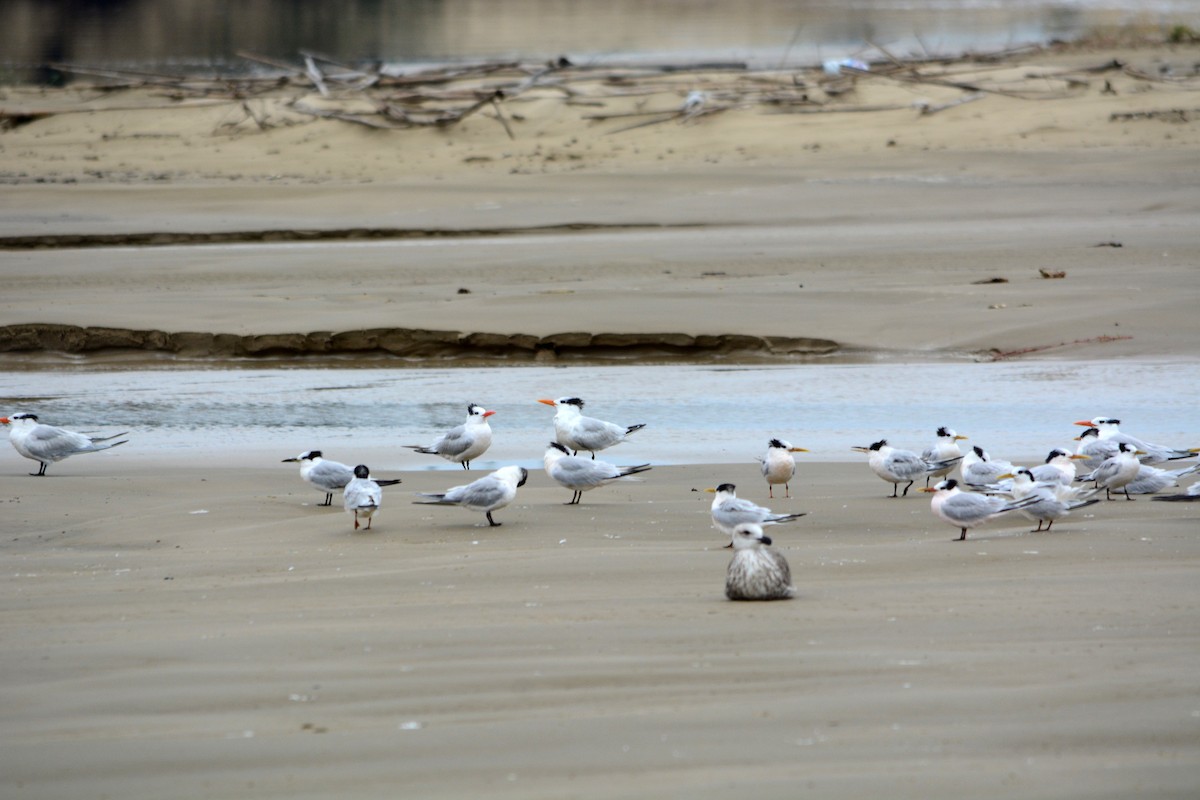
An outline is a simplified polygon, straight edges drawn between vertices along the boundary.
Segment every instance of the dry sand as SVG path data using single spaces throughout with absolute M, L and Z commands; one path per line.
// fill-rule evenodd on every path
M 1090 508 L 1035 536 L 1020 518 L 997 521 L 960 544 L 919 495 L 896 501 L 863 464 L 805 465 L 780 509 L 810 511 L 798 524 L 773 531 L 797 578 L 798 599 L 772 604 L 728 603 L 721 592 L 728 553 L 709 524 L 704 487 L 731 480 L 760 502 L 766 493 L 753 465 L 657 468 L 642 482 L 591 492 L 579 508 L 538 472 L 494 530 L 466 511 L 410 506 L 410 493 L 457 483 L 460 472 L 412 472 L 388 491 L 374 530 L 357 534 L 285 465 L 211 467 L 140 460 L 132 447 L 57 464 L 39 481 L 7 447 L 0 461 L 4 560 L 0 793 L 7 797 L 856 797 L 1194 797 L 1200 789 L 1200 558 L 1196 505 L 1117 501 Z M 1193 80 L 1147 80 L 1116 71 L 1050 100 L 990 96 L 928 117 L 911 110 L 798 116 L 747 110 L 616 134 L 550 97 L 529 98 L 511 142 L 494 119 L 471 118 L 452 133 L 373 131 L 329 119 L 273 128 L 222 129 L 238 107 L 58 114 L 0 133 L 0 236 L 369 228 L 493 230 L 583 223 L 641 229 L 362 244 L 8 250 L 0 325 L 55 324 L 251 335 L 398 327 L 543 336 L 565 331 L 815 337 L 893 357 L 933 357 L 1095 340 L 1050 351 L 1059 358 L 1197 357 L 1200 137 Z M 1153 76 L 1164 63 L 1191 70 L 1196 48 L 1043 53 L 989 75 L 1013 80 L 1123 58 Z M 74 106 L 78 98 L 5 89 L 4 109 Z M 917 90 L 861 80 L 858 103 L 912 102 Z M 1185 109 L 1184 115 L 1114 121 L 1110 114 Z M 131 92 L 102 102 L 163 104 L 161 98 Z M 680 103 L 686 85 L 646 102 Z M 1061 280 L 1040 279 L 1038 268 L 1067 271 Z
M 539 471 L 491 530 L 477 513 L 411 505 L 411 491 L 442 489 L 462 476 L 454 471 L 407 473 L 402 486 L 388 488 L 372 531 L 354 533 L 347 513 L 325 508 L 289 465 L 228 470 L 140 468 L 130 451 L 119 461 L 102 454 L 53 466 L 49 479 L 24 478 L 5 456 L 4 685 L 3 794 L 7 797 L 726 797 L 737 794 L 771 797 L 1188 797 L 1196 792 L 1199 700 L 1196 691 L 1198 625 L 1196 505 L 1112 501 L 1061 520 L 1052 535 L 1029 534 L 1024 519 L 1000 519 L 964 541 L 931 515 L 925 494 L 896 500 L 863 464 L 802 465 L 794 499 L 769 502 L 777 510 L 808 510 L 802 521 L 770 530 L 796 575 L 798 599 L 769 604 L 731 603 L 722 596 L 728 552 L 709 522 L 707 485 L 730 480 L 760 503 L 767 493 L 753 466 L 656 468 L 644 480 L 591 492 L 578 508 Z

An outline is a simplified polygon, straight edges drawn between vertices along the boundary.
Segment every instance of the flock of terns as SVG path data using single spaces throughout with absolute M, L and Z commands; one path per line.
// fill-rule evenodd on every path
M 870 470 L 894 487 L 890 498 L 903 497 L 921 477 L 927 484 L 918 491 L 932 493 L 932 514 L 960 530 L 963 541 L 969 531 L 1000 515 L 1014 511 L 1039 524 L 1035 532 L 1049 529 L 1073 510 L 1100 502 L 1098 495 L 1102 489 L 1109 500 L 1116 491 L 1132 501 L 1131 493 L 1153 494 L 1175 485 L 1185 476 L 1200 472 L 1200 463 L 1170 471 L 1153 465 L 1200 457 L 1200 448 L 1173 448 L 1146 442 L 1121 432 L 1118 419 L 1101 417 L 1073 423 L 1085 427 L 1075 453 L 1052 449 L 1043 464 L 1028 468 L 993 459 L 978 445 L 963 452 L 958 442 L 967 438 L 946 427 L 937 429 L 935 441 L 921 453 L 894 448 L 885 439 L 853 449 L 867 454 Z M 729 536 L 733 555 L 727 570 L 726 595 L 733 600 L 772 600 L 792 597 L 795 591 L 786 559 L 772 545 L 763 527 L 794 521 L 807 513 L 779 514 L 736 495 L 736 486 L 725 482 L 712 490 L 711 515 L 714 527 Z M 537 401 L 555 407 L 555 439 L 546 448 L 543 467 L 550 478 L 573 493 L 568 505 L 579 504 L 583 493 L 649 470 L 651 465 L 618 466 L 595 458 L 595 454 L 624 441 L 646 425 L 620 425 L 583 415 L 583 401 L 575 396 Z M 299 464 L 301 478 L 326 495 L 323 505 L 331 506 L 335 492 L 342 492 L 344 510 L 353 516 L 355 529 L 368 528 L 382 503 L 382 487 L 401 483 L 400 479 L 374 479 L 366 465 L 351 466 L 325 459 L 321 451 L 311 450 L 283 462 Z M 40 464 L 37 476 L 44 476 L 48 465 L 77 454 L 101 451 L 127 443 L 126 432 L 99 438 L 40 423 L 36 414 L 22 413 L 0 419 L 10 430 L 10 442 L 19 454 Z M 437 493 L 418 493 L 417 503 L 456 506 L 485 515 L 489 526 L 499 526 L 492 513 L 509 505 L 528 478 L 528 469 L 507 465 L 472 482 Z M 437 455 L 466 469 L 490 447 L 493 433 L 487 419 L 496 413 L 474 404 L 468 406 L 466 420 L 426 446 L 407 445 L 417 453 Z M 787 498 L 796 469 L 793 453 L 809 451 L 773 438 L 759 461 L 770 496 L 782 484 Z M 1200 501 L 1200 481 L 1181 494 L 1158 496 L 1155 500 Z M 957 468 L 960 478 L 949 477 Z

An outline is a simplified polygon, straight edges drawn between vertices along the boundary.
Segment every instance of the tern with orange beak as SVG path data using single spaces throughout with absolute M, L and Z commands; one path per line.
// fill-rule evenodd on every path
M 492 431 L 486 418 L 497 413 L 472 403 L 468 408 L 468 414 L 464 423 L 451 429 L 428 446 L 405 446 L 419 453 L 438 455 L 449 461 L 461 464 L 464 469 L 470 469 L 470 462 L 485 453 L 492 442 Z
M 1125 443 L 1133 449 L 1143 451 L 1142 463 L 1153 464 L 1165 461 L 1183 459 L 1194 457 L 1200 452 L 1200 448 L 1182 449 L 1150 443 L 1121 432 L 1119 428 L 1120 420 L 1109 417 L 1097 417 L 1090 420 L 1073 422 L 1073 424 L 1098 430 L 1098 437 L 1101 442 Z
M 645 427 L 644 423 L 627 426 L 620 425 L 583 415 L 584 401 L 577 397 L 564 397 L 556 400 L 546 399 L 538 399 L 539 403 L 555 407 L 557 411 L 554 420 L 557 441 L 577 455 L 579 451 L 590 451 L 593 459 L 596 452 L 606 449 L 622 442 L 631 434 Z
M 30 475 L 44 476 L 49 464 L 63 460 L 73 455 L 102 451 L 125 443 L 129 440 L 111 441 L 119 436 L 124 436 L 127 432 L 104 437 L 91 437 L 85 434 L 39 423 L 37 414 L 21 413 L 8 417 L 0 417 L 0 423 L 10 427 L 10 442 L 19 454 L 40 464 L 39 471 Z

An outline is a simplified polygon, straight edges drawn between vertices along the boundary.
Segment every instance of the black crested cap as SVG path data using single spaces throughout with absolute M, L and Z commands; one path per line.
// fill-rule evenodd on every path
M 939 427 L 936 432 L 936 436 L 941 437 L 947 437 L 951 435 L 948 428 L 944 427 Z
M 576 406 L 581 409 L 584 407 L 584 401 L 577 397 L 571 397 L 569 398 L 565 398 L 560 401 L 562 403 Z
M 978 446 L 973 446 L 973 450 L 977 456 L 985 460 L 986 460 L 986 455 L 982 447 Z
M 369 468 L 365 465 L 360 464 L 360 465 L 355 466 L 353 471 L 356 478 L 365 479 L 369 477 Z
M 520 468 L 521 477 L 517 484 L 518 487 L 525 485 L 528 477 L 528 470 L 524 468 Z
M 955 479 L 947 479 L 942 482 L 944 490 L 950 490 L 956 488 L 958 485 L 958 481 Z
M 307 458 L 307 459 L 322 458 L 324 454 L 319 450 L 313 450 L 307 452 L 301 456 L 302 459 Z
M 1031 471 L 1027 468 L 1023 467 L 1015 471 L 1018 474 L 1024 474 L 1028 475 L 1031 479 L 1034 477 Z
M 568 449 L 560 443 L 555 441 L 551 441 L 548 446 L 559 450 L 566 454 L 570 454 Z
M 882 439 L 878 441 L 873 443 L 872 443 L 868 449 L 873 451 L 877 451 L 888 445 L 887 439 Z
M 1124 442 L 1119 443 L 1119 448 L 1120 452 L 1134 452 L 1135 448 L 1129 445 Z
M 484 410 L 482 406 L 474 403 L 470 403 L 467 407 L 468 414 L 474 414 L 476 409 Z
M 1116 425 L 1120 425 L 1120 420 L 1115 418 L 1107 418 L 1105 421 L 1110 424 Z
M 771 439 L 767 445 L 771 448 L 786 448 L 786 446 L 781 440 L 777 439 Z
M 13 415 L 12 419 L 29 419 L 35 421 L 35 422 L 39 420 L 39 418 L 36 414 L 30 413 L 22 413 L 22 414 Z
M 736 488 L 735 484 L 727 483 L 722 483 L 716 487 L 716 492 L 734 492 Z
M 1045 463 L 1048 463 L 1056 457 L 1062 455 L 1069 455 L 1067 452 L 1061 449 L 1055 448 L 1050 451 L 1045 460 Z

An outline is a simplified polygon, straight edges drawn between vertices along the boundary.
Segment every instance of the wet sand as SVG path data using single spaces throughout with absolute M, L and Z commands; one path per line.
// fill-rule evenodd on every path
M 793 601 L 759 604 L 725 601 L 723 538 L 709 526 L 707 485 L 735 481 L 744 496 L 766 503 L 766 490 L 753 465 L 658 468 L 644 480 L 589 492 L 580 507 L 561 506 L 570 496 L 537 471 L 493 530 L 462 509 L 410 505 L 411 491 L 444 489 L 460 472 L 405 473 L 402 487 L 389 487 L 371 532 L 353 532 L 348 514 L 324 507 L 288 465 L 219 471 L 187 465 L 150 470 L 100 454 L 55 465 L 46 479 L 24 478 L 5 457 L 5 714 L 2 781 L 8 797 L 384 797 L 396 792 L 439 797 L 726 797 L 730 795 L 857 797 L 887 794 L 928 797 L 1185 797 L 1197 787 L 1197 570 L 1196 506 L 1125 500 L 1100 504 L 1059 522 L 1051 535 L 1029 533 L 1024 519 L 999 519 L 964 541 L 931 514 L 925 494 L 894 500 L 863 464 L 804 464 L 792 488 L 795 497 L 769 505 L 810 515 L 769 531 L 792 565 L 799 596 Z
M 919 495 L 897 501 L 864 464 L 802 464 L 790 499 L 769 505 L 810 515 L 773 535 L 792 565 L 799 597 L 779 604 L 733 604 L 722 597 L 727 553 L 708 520 L 706 487 L 729 480 L 761 503 L 766 493 L 753 464 L 656 467 L 644 481 L 589 493 L 580 508 L 538 472 L 492 530 L 467 511 L 409 505 L 410 492 L 448 487 L 459 472 L 404 472 L 369 533 L 357 533 L 286 465 L 220 464 L 138 454 L 133 446 L 68 461 L 36 480 L 6 444 L 0 462 L 4 555 L 0 793 L 7 797 L 723 797 L 1194 797 L 1200 787 L 1198 506 L 1121 500 L 1089 508 L 1035 536 L 1022 519 L 997 520 L 961 544 Z M 1114 71 L 1042 100 L 997 94 L 925 117 L 914 110 L 801 116 L 732 111 L 699 121 L 614 133 L 553 98 L 533 97 L 513 141 L 486 115 L 444 133 L 372 131 L 330 120 L 288 123 L 285 108 L 264 105 L 277 127 L 226 126 L 241 106 L 95 110 L 39 118 L 0 133 L 0 237 L 376 228 L 455 232 L 592 223 L 614 230 L 350 243 L 1 250 L 0 326 L 53 325 L 254 336 L 397 329 L 537 337 L 566 333 L 811 337 L 897 364 L 1031 350 L 1017 357 L 1197 359 L 1197 124 L 1155 111 L 1193 108 L 1186 75 L 1194 47 L 1047 53 L 969 79 L 1045 84 L 1050 73 L 1123 58 L 1147 78 Z M 4 90 L 6 110 L 164 103 L 154 92 L 68 97 Z M 856 103 L 943 102 L 962 93 L 861 82 Z M 89 367 L 37 347 L 7 356 Z M 678 105 L 690 87 L 674 86 L 649 101 Z M 1002 397 L 1037 414 L 1038 397 Z M 633 447 L 612 460 L 656 459 Z M 55 369 L 45 368 L 45 395 L 54 395 Z M 780 407 L 787 428 L 804 409 Z

